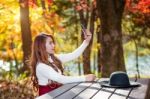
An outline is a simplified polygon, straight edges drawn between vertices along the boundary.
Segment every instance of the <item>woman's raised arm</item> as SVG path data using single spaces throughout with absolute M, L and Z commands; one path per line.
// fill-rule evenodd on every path
M 74 59 L 75 59 L 80 56 L 88 45 L 91 39 L 91 34 L 87 29 L 86 32 L 87 35 L 84 37 L 85 39 L 83 42 L 77 49 L 70 53 L 64 54 L 60 54 L 56 55 L 58 58 L 62 63 L 70 61 Z

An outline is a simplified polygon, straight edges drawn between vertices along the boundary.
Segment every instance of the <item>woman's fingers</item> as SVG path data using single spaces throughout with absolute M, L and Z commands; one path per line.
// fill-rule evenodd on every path
M 87 75 L 86 76 L 86 81 L 94 81 L 96 78 L 97 77 L 93 74 L 89 74 Z
M 91 32 L 87 29 L 85 29 L 84 31 L 83 29 L 84 37 L 84 38 L 88 44 L 90 41 L 92 36 Z

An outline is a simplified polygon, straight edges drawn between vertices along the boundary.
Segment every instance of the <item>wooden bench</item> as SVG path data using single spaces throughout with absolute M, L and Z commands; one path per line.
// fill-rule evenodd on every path
M 137 82 L 141 83 L 141 85 L 140 87 L 132 88 L 124 88 L 120 89 L 116 88 L 111 88 L 101 87 L 100 82 L 107 79 L 108 78 L 102 78 L 94 82 L 84 82 L 78 83 L 66 84 L 57 89 L 53 91 L 38 97 L 35 99 L 150 99 L 150 80 L 148 79 L 138 79 Z M 134 79 L 130 79 L 133 81 L 134 81 Z

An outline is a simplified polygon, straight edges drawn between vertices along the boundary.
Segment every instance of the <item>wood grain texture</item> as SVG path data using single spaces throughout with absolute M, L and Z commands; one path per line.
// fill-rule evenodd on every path
M 97 81 L 93 82 L 87 82 L 75 83 L 63 85 L 63 86 L 53 91 L 36 98 L 37 99 L 150 99 L 150 80 L 148 79 L 139 79 L 136 81 L 142 85 L 140 87 L 130 88 L 113 88 L 101 87 L 100 82 L 105 80 L 109 80 L 106 78 L 102 78 Z M 135 79 L 131 79 L 129 80 L 135 81 Z

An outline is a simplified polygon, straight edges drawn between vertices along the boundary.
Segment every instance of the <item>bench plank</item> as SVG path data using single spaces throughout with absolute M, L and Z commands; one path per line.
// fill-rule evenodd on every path
M 103 99 L 107 99 L 114 93 L 115 89 L 116 88 L 104 88 L 104 87 L 100 90 L 99 91 L 94 97 L 91 98 L 94 99 L 101 99 L 99 98 Z
M 112 99 L 122 99 L 126 98 L 126 95 L 127 97 L 131 89 L 130 88 L 126 89 L 121 89 L 111 88 L 103 87 L 102 90 L 101 89 L 99 93 L 97 93 L 97 95 L 93 97 L 93 99 L 97 99 L 99 97 L 103 97 L 105 99 L 109 99 L 107 98 Z M 130 79 L 133 81 L 134 81 L 134 79 Z
M 146 79 L 139 79 L 137 80 L 140 84 L 141 82 L 141 86 L 133 89 L 131 93 L 132 94 L 130 94 L 128 99 L 132 98 L 137 99 L 146 99 L 146 94 L 148 90 L 149 86 L 148 87 L 150 80 Z M 150 97 L 147 97 L 147 99 L 150 99 Z
M 79 85 L 74 87 L 68 91 L 55 98 L 56 99 L 71 99 L 76 96 L 76 95 L 84 90 L 92 84 L 90 83 L 80 83 Z
M 126 99 L 126 98 L 132 89 L 133 88 L 128 88 L 126 89 L 116 89 L 116 90 L 110 98 L 111 99 Z
M 72 83 L 70 84 L 66 84 L 56 89 L 55 90 L 43 95 L 36 98 L 37 99 L 50 99 L 54 98 L 59 95 L 62 94 L 68 90 L 69 90 L 74 87 L 78 85 L 79 84 L 81 83 Z
M 72 99 L 88 99 L 88 98 L 93 96 L 101 87 L 99 83 L 95 83 L 93 84 L 81 93 L 77 96 L 74 98 Z
M 68 84 L 64 85 L 57 89 L 48 93 L 37 98 L 35 99 L 150 99 L 150 80 L 148 79 L 140 79 L 136 81 L 142 84 L 141 85 L 140 87 L 132 88 L 121 88 L 123 89 L 113 88 L 101 87 L 100 82 L 108 79 L 104 78 L 102 78 L 97 81 L 93 82 L 86 82 L 76 83 Z M 133 82 L 136 79 L 132 79 Z
M 133 88 L 120 88 L 122 89 L 119 88 L 118 87 L 110 98 L 111 99 L 126 99 L 129 95 Z M 131 79 L 129 80 L 134 82 L 135 80 L 135 78 L 129 78 Z

